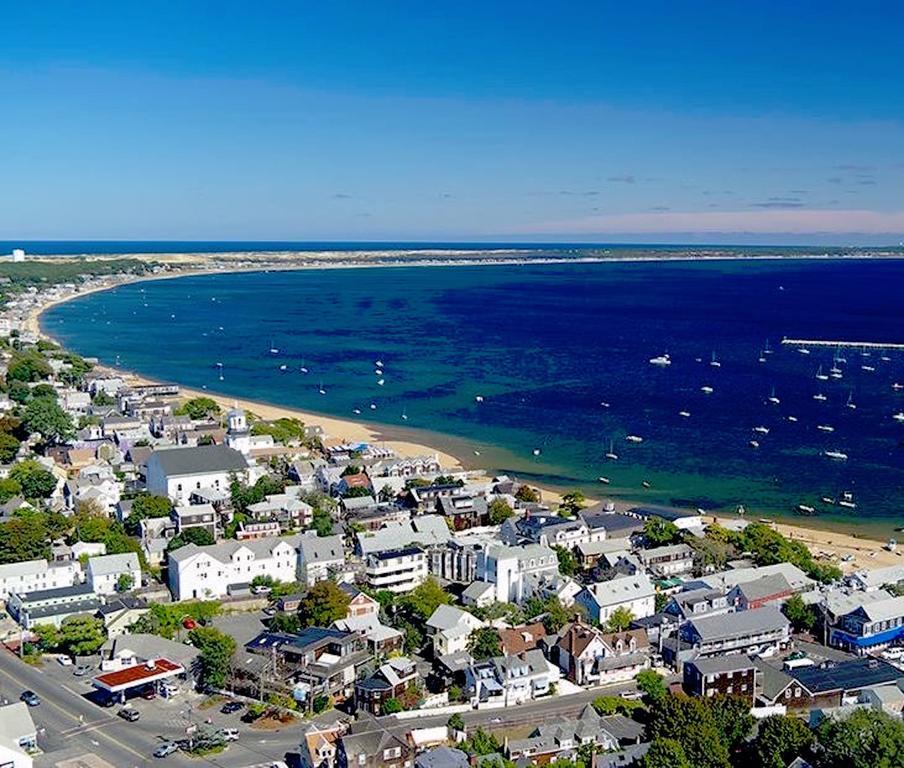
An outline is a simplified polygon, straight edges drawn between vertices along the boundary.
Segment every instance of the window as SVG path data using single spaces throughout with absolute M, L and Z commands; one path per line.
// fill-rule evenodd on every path
M 358 765 L 363 767 L 366 763 L 367 758 L 365 753 L 362 753 L 358 755 Z

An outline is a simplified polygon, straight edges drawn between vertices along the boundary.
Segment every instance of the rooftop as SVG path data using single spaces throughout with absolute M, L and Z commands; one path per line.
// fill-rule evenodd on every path
M 156 462 L 164 474 L 171 477 L 186 475 L 205 474 L 221 472 L 241 471 L 247 469 L 247 462 L 240 452 L 221 444 L 216 445 L 163 449 L 154 451 L 148 460 L 148 466 Z

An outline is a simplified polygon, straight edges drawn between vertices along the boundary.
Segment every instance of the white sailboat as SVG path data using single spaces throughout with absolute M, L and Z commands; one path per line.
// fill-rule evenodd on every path
M 813 395 L 813 399 L 820 402 L 824 402 L 828 399 L 826 395 L 820 392 L 818 393 Z
M 633 443 L 643 443 L 643 437 L 636 435 L 630 434 L 625 437 L 626 441 Z
M 721 363 L 717 359 L 715 351 L 713 351 L 711 356 L 711 360 L 709 364 L 712 367 L 717 368 L 721 367 Z
M 848 455 L 840 450 L 825 450 L 823 453 L 824 456 L 831 459 L 844 461 L 848 459 Z
M 671 360 L 668 354 L 664 354 L 651 358 L 649 361 L 650 364 L 663 367 L 671 365 Z
M 776 395 L 775 387 L 773 386 L 771 390 L 771 393 L 767 400 L 770 404 L 776 405 L 780 405 L 780 400 Z
M 323 395 L 327 394 L 323 384 L 322 380 L 321 378 L 319 385 L 319 394 Z
M 834 427 L 833 427 L 829 425 L 819 425 L 818 424 L 817 429 L 823 432 L 830 433 L 834 432 Z
M 272 354 L 278 354 L 280 350 L 277 347 L 276 348 L 271 338 L 271 341 L 269 351 Z
M 614 451 L 614 444 L 612 440 L 610 440 L 609 451 L 605 454 L 605 458 L 612 461 L 617 461 L 619 457 Z
M 765 435 L 769 434 L 769 428 L 764 426 L 754 426 L 753 431 L 759 434 Z
M 714 391 L 713 387 L 708 385 L 705 385 L 701 387 L 700 391 L 705 394 L 712 394 Z
M 827 381 L 829 378 L 829 376 L 823 372 L 822 366 L 820 365 L 815 376 L 816 379 L 822 381 Z
M 684 418 L 688 418 L 692 415 L 689 411 L 684 410 L 680 411 L 679 411 L 678 415 Z
M 853 401 L 853 395 L 852 390 L 849 394 L 848 399 L 845 406 L 849 409 L 854 410 L 858 407 L 856 405 Z

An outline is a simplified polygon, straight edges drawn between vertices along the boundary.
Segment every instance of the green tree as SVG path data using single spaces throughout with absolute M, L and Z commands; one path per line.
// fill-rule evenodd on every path
M 18 452 L 21 442 L 13 435 L 7 432 L 0 432 L 0 463 L 6 464 L 12 462 L 15 458 Z
M 272 632 L 294 634 L 298 633 L 302 628 L 301 618 L 296 613 L 278 612 L 269 620 L 268 629 Z
M 648 544 L 654 547 L 668 545 L 680 542 L 682 538 L 681 533 L 675 524 L 658 516 L 654 516 L 647 519 L 644 525 L 643 535 Z
M 280 418 L 270 422 L 257 421 L 251 427 L 251 435 L 271 435 L 275 442 L 283 444 L 303 442 L 305 437 L 305 428 L 303 422 L 295 418 Z
M 176 415 L 187 415 L 194 420 L 199 420 L 219 415 L 221 411 L 220 406 L 211 398 L 202 396 L 189 399 L 175 410 Z
M 61 622 L 59 633 L 59 647 L 72 656 L 87 656 L 96 653 L 106 640 L 105 630 L 103 621 L 92 616 L 86 615 L 76 615 L 68 617 Z
M 447 722 L 447 727 L 452 730 L 461 732 L 464 731 L 465 727 L 464 721 L 460 713 L 455 712 L 450 716 Z
M 8 394 L 10 399 L 15 402 L 24 405 L 31 397 L 31 388 L 25 383 L 18 381 L 9 381 Z
M 18 483 L 22 495 L 28 499 L 45 499 L 51 496 L 57 486 L 57 478 L 36 461 L 31 458 L 14 465 L 9 472 L 8 479 Z
M 8 381 L 31 382 L 49 378 L 53 374 L 49 364 L 41 354 L 35 351 L 18 351 L 13 354 L 8 364 L 6 376 Z
M 579 490 L 575 490 L 563 495 L 561 503 L 559 507 L 559 513 L 570 516 L 574 516 L 584 507 L 586 499 L 583 493 Z
M 730 752 L 737 751 L 746 740 L 753 729 L 756 721 L 750 712 L 750 702 L 745 697 L 733 696 L 716 696 L 710 702 L 710 708 L 715 723 L 722 736 Z
M 189 601 L 177 603 L 152 603 L 148 613 L 138 619 L 128 630 L 132 633 L 155 634 L 172 640 L 182 629 L 184 620 L 191 619 L 203 625 L 209 622 L 220 613 L 221 607 L 219 601 Z
M 884 713 L 871 710 L 859 709 L 840 721 L 829 717 L 815 730 L 820 749 L 817 762 L 818 768 L 900 768 L 904 754 L 904 723 Z
M 796 631 L 812 631 L 817 622 L 817 616 L 813 606 L 807 605 L 799 594 L 794 594 L 788 599 L 783 607 L 783 611 L 786 617 Z
M 319 538 L 332 535 L 333 531 L 333 522 L 332 517 L 329 511 L 322 508 L 314 509 L 312 516 L 312 522 L 310 526 L 310 530 L 314 530 Z
M 109 406 L 114 405 L 115 401 L 108 393 L 103 390 L 98 390 L 94 395 L 91 402 L 96 406 Z
M 577 559 L 572 551 L 566 547 L 558 545 L 553 547 L 557 555 L 559 572 L 566 576 L 572 576 L 578 571 L 578 563 Z
M 623 714 L 629 716 L 634 712 L 643 708 L 643 703 L 626 699 L 619 696 L 603 695 L 593 699 L 592 705 L 600 716 L 608 716 L 616 714 Z
M 606 626 L 607 631 L 612 632 L 622 632 L 628 629 L 634 619 L 633 613 L 627 607 L 621 606 L 614 610 L 607 621 Z
M 402 711 L 403 707 L 398 698 L 393 697 L 386 700 L 383 704 L 382 710 L 385 715 L 395 714 Z
M 347 615 L 350 598 L 348 594 L 331 581 L 325 580 L 316 583 L 309 591 L 302 601 L 300 613 L 304 622 L 307 626 L 316 626 L 327 627 L 338 619 L 343 618 Z
M 140 522 L 145 519 L 169 517 L 172 511 L 173 505 L 167 497 L 149 494 L 143 494 L 135 497 L 132 501 L 130 514 L 126 522 L 127 529 L 133 533 L 139 530 Z
M 422 620 L 428 620 L 439 605 L 452 604 L 452 598 L 433 577 L 430 577 L 400 600 L 401 604 L 409 611 Z
M 796 717 L 781 715 L 773 715 L 762 720 L 759 725 L 756 736 L 749 746 L 748 764 L 761 768 L 785 768 L 794 758 L 802 755 L 811 745 L 815 738 L 813 733 L 802 720 Z
M 23 423 L 29 431 L 39 433 L 46 442 L 54 444 L 59 443 L 74 437 L 75 429 L 71 418 L 55 400 L 47 397 L 36 397 L 28 402 L 22 415 Z
M 529 598 L 525 603 L 524 613 L 529 619 L 540 618 L 547 632 L 554 633 L 558 632 L 563 626 L 577 617 L 584 615 L 584 610 L 580 605 L 576 604 L 566 608 L 557 596 L 552 596 L 544 600 L 536 597 Z
M 730 768 L 729 755 L 727 743 L 717 724 L 709 701 L 678 694 L 666 696 L 653 703 L 650 711 L 648 736 L 652 741 L 665 738 L 675 739 L 680 743 L 690 764 L 695 768 Z
M 540 503 L 541 498 L 539 491 L 526 485 L 523 485 L 519 487 L 515 493 L 515 498 L 519 501 L 526 503 Z
M 116 592 L 122 593 L 131 590 L 135 585 L 133 575 L 126 573 L 122 573 L 118 578 L 115 587 Z
M 167 546 L 167 552 L 171 552 L 189 544 L 194 544 L 198 546 L 205 546 L 215 544 L 215 539 L 208 529 L 199 527 L 191 527 L 184 530 L 172 539 Z
M 690 762 L 681 743 L 677 740 L 665 737 L 661 737 L 653 741 L 641 762 L 642 768 L 694 768 Z
M 228 635 L 213 627 L 199 627 L 189 632 L 189 639 L 192 645 L 199 650 L 199 656 L 201 671 L 201 686 L 218 689 L 224 685 L 226 677 L 236 645 L 235 640 Z
M 49 624 L 40 624 L 32 627 L 31 631 L 37 638 L 37 645 L 41 652 L 51 652 L 58 649 L 60 645 L 60 631 L 55 625 Z
M 468 642 L 468 649 L 474 659 L 480 661 L 502 655 L 502 650 L 501 639 L 496 629 L 490 626 L 477 628 L 471 635 Z
M 461 744 L 462 749 L 470 755 L 482 756 L 500 752 L 502 746 L 496 736 L 483 730 L 478 728 Z
M 667 695 L 668 690 L 663 676 L 651 669 L 645 669 L 640 672 L 635 679 L 636 686 L 643 694 L 645 699 L 648 703 L 656 701 Z
M 332 704 L 330 696 L 324 695 L 320 695 L 313 698 L 312 707 L 315 714 L 319 714 L 327 710 Z
M 499 525 L 514 515 L 514 510 L 504 499 L 498 498 L 492 501 L 488 506 L 488 517 L 490 525 Z

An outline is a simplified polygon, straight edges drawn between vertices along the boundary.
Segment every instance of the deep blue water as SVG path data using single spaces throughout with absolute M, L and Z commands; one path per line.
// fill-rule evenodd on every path
M 745 261 L 350 269 L 201 276 L 128 285 L 56 307 L 45 315 L 44 328 L 74 350 L 153 376 L 197 387 L 348 417 L 400 428 L 414 428 L 451 436 L 453 449 L 486 466 L 614 496 L 727 510 L 742 502 L 756 514 L 790 513 L 800 503 L 812 504 L 824 515 L 901 525 L 904 494 L 904 426 L 891 418 L 904 408 L 904 392 L 893 392 L 892 383 L 904 381 L 904 352 L 844 350 L 843 379 L 818 382 L 817 371 L 830 372 L 834 350 L 813 348 L 808 356 L 780 344 L 782 337 L 904 342 L 904 261 Z M 822 504 L 818 499 L 852 490 L 859 507 L 853 511 Z M 649 365 L 648 359 L 668 351 L 674 363 L 665 369 Z M 824 458 L 826 448 L 848 453 L 845 463 Z M 378 387 L 374 362 L 383 361 L 385 385 Z M 605 461 L 611 439 L 620 460 Z M 628 433 L 643 436 L 641 445 L 625 442 Z M 774 387 L 781 404 L 766 403 Z M 767 340 L 773 352 L 758 362 Z M 770 429 L 768 436 L 752 432 L 755 425 Z M 603 492 L 598 476 L 612 480 Z M 223 362 L 222 382 L 215 363 Z

